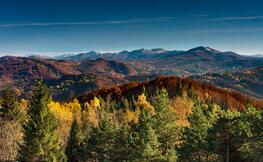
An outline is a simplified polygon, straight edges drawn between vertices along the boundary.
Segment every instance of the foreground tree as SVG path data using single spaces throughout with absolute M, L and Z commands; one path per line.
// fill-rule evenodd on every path
M 19 122 L 10 120 L 7 120 L 0 118 L 0 161 L 15 161 L 18 154 L 19 147 L 23 140 L 23 132 L 21 124 Z
M 178 119 L 178 117 L 176 113 L 172 108 L 170 105 L 170 102 L 167 90 L 163 89 L 159 90 L 157 90 L 156 94 L 153 99 L 152 104 L 154 108 L 156 113 L 153 117 L 154 121 L 153 122 L 153 127 L 155 130 L 157 136 L 160 143 L 160 147 L 162 151 L 163 158 L 167 161 L 176 161 L 177 157 L 176 150 L 175 150 L 178 144 L 179 138 L 179 132 L 180 128 L 177 123 Z
M 66 153 L 68 161 L 72 162 L 76 162 L 80 161 L 79 159 L 81 158 L 79 154 L 80 147 L 81 143 L 81 130 L 77 121 L 75 117 L 72 123 L 70 134 L 68 140 L 66 149 Z
M 88 137 L 85 140 L 84 147 L 86 155 L 86 160 L 97 161 L 101 162 L 108 161 L 108 162 L 112 161 L 112 162 L 116 160 L 115 158 L 115 154 L 114 153 L 116 148 L 114 147 L 116 142 L 116 127 L 113 122 L 114 122 L 105 112 L 104 116 L 99 123 L 98 127 L 92 127 Z
M 51 100 L 47 87 L 41 82 L 39 82 L 37 87 L 33 94 L 32 100 L 30 104 L 28 112 L 29 120 L 24 127 L 25 131 L 24 143 L 21 148 L 20 153 L 20 160 L 27 162 L 59 162 L 65 160 L 65 156 L 62 149 L 58 133 L 58 124 L 57 120 L 54 115 L 50 110 L 48 105 Z
M 260 162 L 262 161 L 263 149 L 263 126 L 262 128 L 263 122 L 263 110 L 258 110 L 251 106 L 252 105 L 247 105 L 246 109 L 242 112 L 241 117 L 243 129 L 242 129 L 245 134 L 243 136 L 240 140 L 241 145 L 238 150 L 239 151 L 242 158 L 242 160 L 247 161 Z
M 262 137 L 263 135 L 262 133 L 261 137 L 254 137 L 250 138 L 243 143 L 239 149 L 239 151 L 242 157 L 243 160 L 244 158 L 244 161 L 261 162 L 262 162 L 263 148 L 263 141 Z
M 242 136 L 244 135 L 242 131 L 243 128 L 248 126 L 242 124 L 241 118 L 241 113 L 236 111 L 225 110 L 223 111 L 222 111 L 219 118 L 210 130 L 208 131 L 209 135 L 208 139 L 210 144 L 214 148 L 210 150 L 218 155 L 218 159 L 217 160 L 228 162 L 233 161 L 238 161 L 236 160 L 242 161 L 239 154 L 237 150 L 238 149 L 240 145 L 240 141 L 243 137 Z
M 144 109 L 142 109 L 139 119 L 138 125 L 134 123 L 131 127 L 131 133 L 129 137 L 129 146 L 134 149 L 133 150 L 129 155 L 128 157 L 129 161 L 133 161 L 138 162 L 142 161 L 146 162 L 157 161 L 163 161 L 163 158 L 162 153 L 160 148 L 160 144 L 157 137 L 156 133 L 152 126 L 153 123 L 152 118 L 148 111 Z
M 24 120 L 25 118 L 25 114 L 22 109 L 21 109 L 17 106 L 19 105 L 18 102 L 16 94 L 10 87 L 8 87 L 2 91 L 2 102 L 1 106 L 2 108 L 0 109 L 1 111 L 1 117 L 5 119 L 6 120 L 14 120 L 19 121 L 19 122 Z
M 19 147 L 23 140 L 23 131 L 21 123 L 23 122 L 25 118 L 25 114 L 22 109 L 19 108 L 16 94 L 15 93 L 12 89 L 8 87 L 2 91 L 2 101 L 0 111 L 0 161 L 15 161 L 18 154 Z
M 80 115 L 80 120 L 77 115 L 76 117 L 75 115 L 74 119 L 72 123 L 70 134 L 68 138 L 66 150 L 66 153 L 68 161 L 73 162 L 79 162 L 86 161 L 87 157 L 86 151 L 84 148 L 86 147 L 84 141 L 85 140 L 89 139 L 90 135 L 89 136 L 90 132 L 91 129 L 90 124 L 88 121 L 87 116 L 88 116 L 86 111 L 82 111 Z
M 185 128 L 182 135 L 182 142 L 180 150 L 180 157 L 182 161 L 197 161 L 195 162 L 204 161 L 210 161 L 214 159 L 215 158 L 212 153 L 209 152 L 209 147 L 207 139 L 208 133 L 208 129 L 211 128 L 213 123 L 209 120 L 209 116 L 206 115 L 200 103 L 196 103 L 195 107 L 192 113 L 188 116 L 188 120 L 190 124 L 190 126 Z

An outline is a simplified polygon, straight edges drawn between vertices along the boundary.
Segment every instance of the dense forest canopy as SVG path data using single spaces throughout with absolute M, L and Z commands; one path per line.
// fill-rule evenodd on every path
M 242 108 L 230 108 L 225 104 L 221 104 L 201 98 L 195 88 L 188 89 L 182 88 L 188 82 L 184 81 L 179 88 L 174 89 L 175 96 L 171 97 L 171 89 L 157 88 L 151 93 L 146 85 L 138 95 L 126 96 L 117 99 L 110 96 L 105 97 L 95 96 L 87 101 L 75 99 L 64 103 L 53 101 L 49 94 L 48 89 L 43 83 L 39 82 L 30 100 L 19 100 L 9 87 L 2 92 L 1 102 L 0 161 L 12 161 L 16 160 L 37 162 L 42 161 L 55 162 L 62 161 L 79 162 L 98 161 L 102 162 L 109 161 L 161 161 L 227 161 L 253 161 L 258 162 L 262 161 L 263 143 L 262 139 L 263 131 L 263 109 L 259 107 L 255 108 L 252 103 L 247 102 Z

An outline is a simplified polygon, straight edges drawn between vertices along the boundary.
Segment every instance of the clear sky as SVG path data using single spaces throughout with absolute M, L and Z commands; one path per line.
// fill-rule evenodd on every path
M 208 46 L 225 51 L 231 50 L 243 54 L 254 54 L 263 53 L 263 0 L 0 0 L 0 55 L 16 55 L 39 54 L 53 55 L 88 51 L 92 50 L 105 52 L 106 51 L 114 51 L 129 50 L 141 48 L 164 48 L 169 50 L 176 49 L 185 50 L 197 46 Z

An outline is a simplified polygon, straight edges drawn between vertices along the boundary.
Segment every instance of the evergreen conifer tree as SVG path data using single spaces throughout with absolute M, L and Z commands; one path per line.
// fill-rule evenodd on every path
M 208 134 L 209 132 L 208 137 L 209 145 L 213 146 L 211 150 L 209 151 L 216 153 L 218 156 L 217 160 L 222 161 L 228 162 L 233 161 L 242 161 L 238 149 L 240 146 L 240 140 L 244 134 L 243 130 L 244 126 L 246 129 L 247 127 L 242 121 L 240 112 L 233 111 L 227 110 L 223 110 L 220 115 L 219 119 L 214 123 L 213 127 L 209 129 Z
M 212 159 L 211 155 L 207 149 L 208 147 L 207 139 L 208 133 L 208 129 L 212 127 L 212 124 L 209 119 L 205 114 L 200 103 L 197 103 L 192 113 L 188 116 L 188 120 L 190 124 L 190 126 L 189 127 L 185 127 L 184 131 L 182 134 L 182 142 L 180 150 L 180 156 L 181 160 L 197 162 L 202 161 L 208 161 Z
M 21 148 L 20 153 L 20 160 L 26 162 L 60 162 L 65 160 L 65 156 L 61 144 L 58 133 L 58 124 L 57 120 L 54 115 L 51 111 L 48 105 L 52 99 L 49 94 L 48 89 L 42 82 L 39 82 L 38 85 L 33 94 L 32 100 L 29 107 L 28 113 L 29 117 L 29 121 L 25 124 L 24 131 L 25 129 L 24 143 Z
M 0 111 L 0 161 L 15 161 L 17 157 L 20 145 L 23 143 L 23 131 L 22 124 L 25 120 L 25 112 L 21 109 L 19 109 L 18 104 L 17 97 L 14 91 L 9 87 L 8 87 L 2 91 L 2 102 Z
M 242 113 L 241 115 L 242 125 L 238 128 L 242 128 L 243 136 L 239 141 L 241 146 L 239 147 L 238 151 L 239 151 L 243 161 L 248 161 L 258 162 L 262 161 L 263 147 L 263 126 L 262 128 L 263 122 L 263 110 L 258 110 L 253 107 L 254 106 L 248 105 L 247 105 L 245 109 Z
M 81 157 L 80 153 L 79 153 L 81 149 L 81 130 L 77 121 L 75 117 L 72 123 L 70 134 L 68 140 L 66 149 L 66 153 L 68 161 L 72 162 L 76 162 L 80 161 Z
M 117 129 L 112 117 L 112 114 L 107 112 L 103 110 L 100 110 L 100 118 L 99 125 L 96 127 L 92 127 L 90 131 L 89 135 L 84 141 L 84 147 L 87 161 L 97 161 L 102 162 L 106 161 L 110 162 L 111 161 L 115 161 L 115 151 L 116 137 Z
M 9 87 L 8 87 L 2 91 L 2 103 L 1 115 L 5 120 L 10 120 L 23 121 L 25 118 L 25 114 L 20 108 L 19 110 L 18 103 L 16 93 Z
M 156 133 L 152 126 L 152 119 L 148 111 L 144 109 L 142 109 L 139 120 L 138 124 L 133 123 L 131 127 L 131 133 L 129 138 L 129 142 L 130 146 L 134 150 L 130 153 L 129 157 L 129 161 L 133 161 L 137 162 L 142 161 L 146 162 L 157 161 L 161 161 L 163 160 L 162 153 L 160 148 L 160 144 L 157 137 Z
M 178 118 L 176 112 L 171 109 L 170 102 L 167 90 L 163 89 L 159 90 L 157 90 L 156 94 L 153 99 L 152 104 L 153 105 L 155 109 L 156 115 L 152 116 L 154 120 L 153 125 L 154 130 L 155 128 L 156 134 L 160 143 L 160 146 L 162 150 L 162 154 L 166 161 L 174 161 L 178 158 L 177 157 L 175 149 L 180 137 L 179 132 L 180 128 L 177 124 L 177 122 Z

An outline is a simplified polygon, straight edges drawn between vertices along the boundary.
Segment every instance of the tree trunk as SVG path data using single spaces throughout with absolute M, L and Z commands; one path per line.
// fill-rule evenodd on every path
M 229 138 L 227 134 L 227 147 L 226 158 L 226 162 L 229 162 Z

